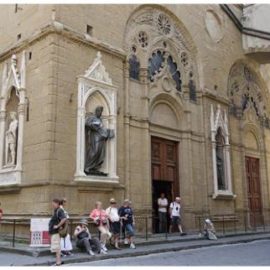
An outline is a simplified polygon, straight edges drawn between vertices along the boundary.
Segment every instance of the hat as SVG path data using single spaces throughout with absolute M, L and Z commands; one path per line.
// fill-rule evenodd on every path
M 211 224 L 211 221 L 208 217 L 206 220 L 205 218 L 205 223 Z
M 125 199 L 124 202 L 125 203 L 130 203 L 129 199 Z
M 110 203 L 116 203 L 116 200 L 113 198 L 111 198 L 110 201 Z
M 79 224 L 82 224 L 87 226 L 88 225 L 88 221 L 85 219 L 81 219 L 83 220 L 80 220 Z

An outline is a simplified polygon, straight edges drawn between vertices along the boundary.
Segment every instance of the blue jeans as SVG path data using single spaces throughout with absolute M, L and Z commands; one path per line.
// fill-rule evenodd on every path
M 131 224 L 125 224 L 125 226 L 124 226 L 127 233 L 128 237 L 130 237 L 134 236 L 135 232 L 134 231 L 134 226 Z

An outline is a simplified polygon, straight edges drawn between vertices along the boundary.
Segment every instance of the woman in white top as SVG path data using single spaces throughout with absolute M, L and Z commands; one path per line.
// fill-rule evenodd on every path
M 70 234 L 67 234 L 65 238 L 61 238 L 61 252 L 62 256 L 69 256 L 73 254 L 71 252 L 72 250 L 73 249 L 70 237 Z M 65 202 L 66 204 L 66 200 L 64 197 L 60 202 L 60 207 L 63 209 L 67 219 L 69 218 L 69 216 L 67 212 L 64 208 Z M 67 220 L 66 222 L 68 222 Z
M 110 225 L 110 229 L 113 235 L 114 243 L 115 248 L 119 250 L 119 245 L 120 227 L 120 218 L 118 213 L 118 209 L 116 205 L 116 202 L 114 198 L 111 198 L 110 201 L 110 205 L 106 210 L 106 212 L 109 218 Z

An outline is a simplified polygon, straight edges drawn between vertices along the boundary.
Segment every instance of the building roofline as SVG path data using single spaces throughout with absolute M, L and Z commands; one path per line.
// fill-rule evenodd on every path
M 103 52 L 106 52 L 119 58 L 125 60 L 127 55 L 123 49 L 115 47 L 105 42 L 101 41 L 96 38 L 89 36 L 90 35 L 80 33 L 68 27 L 57 21 L 52 21 L 54 22 L 48 24 L 40 29 L 31 36 L 25 39 L 10 47 L 0 51 L 0 62 L 8 58 L 13 54 L 22 51 L 26 47 L 27 47 L 33 43 L 46 36 L 53 33 L 61 35 L 74 41 L 82 43 L 97 49 Z

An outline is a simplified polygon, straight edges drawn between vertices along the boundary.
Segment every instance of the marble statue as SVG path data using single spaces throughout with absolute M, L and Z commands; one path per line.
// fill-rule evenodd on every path
M 114 130 L 108 129 L 103 126 L 103 123 L 101 118 L 103 110 L 103 106 L 98 106 L 95 110 L 95 114 L 92 115 L 86 118 L 85 124 L 86 138 L 87 143 L 86 144 L 87 149 L 86 150 L 85 166 L 84 170 L 87 175 L 94 175 L 107 176 L 106 173 L 99 171 L 105 159 L 105 153 L 107 141 L 115 136 Z
M 6 132 L 6 165 L 15 165 L 16 159 L 17 138 L 18 121 L 16 117 L 17 116 L 16 112 L 10 112 L 10 116 L 11 122 L 10 122 L 8 130 Z

